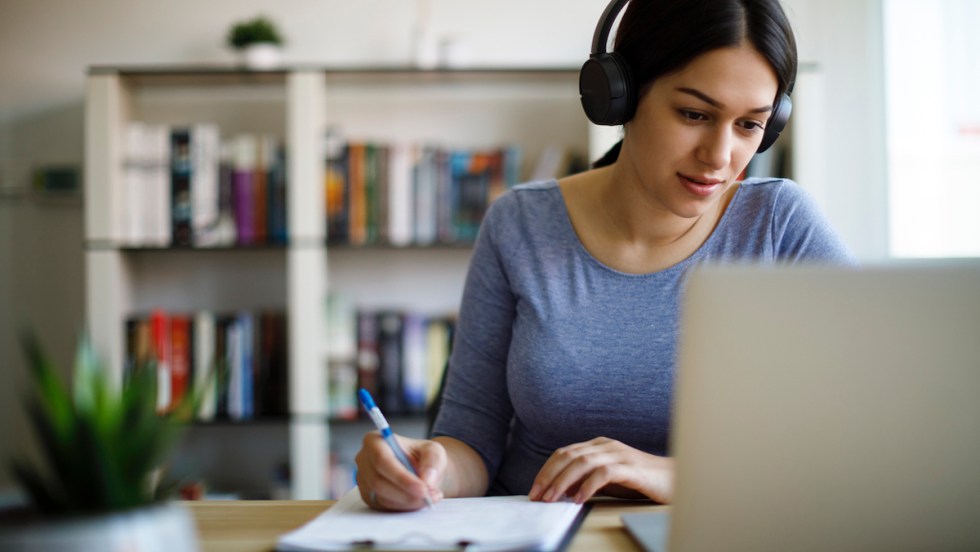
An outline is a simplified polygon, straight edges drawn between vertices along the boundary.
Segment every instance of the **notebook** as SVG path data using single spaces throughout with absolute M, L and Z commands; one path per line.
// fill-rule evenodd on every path
M 525 496 L 512 496 L 445 499 L 430 509 L 399 513 L 379 512 L 371 509 L 364 503 L 356 486 L 330 508 L 305 525 L 278 538 L 277 549 L 283 552 L 321 550 L 347 550 L 355 547 L 391 550 L 455 550 L 470 547 L 485 551 L 530 550 L 550 551 L 563 549 L 586 513 L 586 506 L 572 502 L 532 502 Z
M 975 261 L 907 263 L 858 269 L 803 267 L 708 267 L 695 272 L 688 281 L 683 307 L 671 447 L 677 462 L 674 503 L 670 513 L 623 517 L 627 530 L 647 550 L 677 552 L 697 550 L 755 551 L 860 550 L 980 550 L 980 263 Z

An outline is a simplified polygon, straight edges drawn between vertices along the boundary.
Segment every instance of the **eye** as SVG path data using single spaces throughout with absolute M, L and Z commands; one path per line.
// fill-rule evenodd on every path
M 744 120 L 746 121 L 741 121 L 737 124 L 745 130 L 751 132 L 755 132 L 764 130 L 764 125 L 758 121 L 750 120 Z
M 701 113 L 694 111 L 683 109 L 679 109 L 680 116 L 689 121 L 703 121 L 707 120 L 707 116 Z

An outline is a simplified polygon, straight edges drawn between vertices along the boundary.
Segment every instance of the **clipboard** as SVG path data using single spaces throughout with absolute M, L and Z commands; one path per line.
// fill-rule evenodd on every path
M 530 501 L 527 496 L 506 496 L 445 499 L 432 508 L 411 512 L 377 512 L 364 504 L 356 487 L 341 498 L 336 504 L 300 528 L 279 537 L 276 550 L 282 552 L 301 552 L 360 549 L 371 550 L 462 550 L 499 551 L 522 550 L 557 551 L 565 549 L 586 516 L 590 506 L 567 501 L 550 503 Z

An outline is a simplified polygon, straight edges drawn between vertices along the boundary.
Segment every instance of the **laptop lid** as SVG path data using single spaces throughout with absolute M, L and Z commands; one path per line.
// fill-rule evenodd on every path
M 693 273 L 687 285 L 682 315 L 672 450 L 677 459 L 676 486 L 669 536 L 670 552 L 698 550 L 770 551 L 781 550 L 980 550 L 980 263 L 971 261 L 851 269 L 823 267 L 705 267 Z

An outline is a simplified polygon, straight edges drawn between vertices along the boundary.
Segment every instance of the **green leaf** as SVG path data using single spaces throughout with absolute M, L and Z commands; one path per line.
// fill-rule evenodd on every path
M 24 403 L 50 473 L 29 469 L 26 464 L 18 464 L 14 469 L 20 483 L 39 507 L 50 513 L 87 513 L 123 509 L 150 503 L 155 500 L 153 491 L 148 484 L 150 475 L 171 450 L 181 428 L 177 416 L 161 416 L 156 413 L 157 371 L 153 363 L 134 368 L 126 377 L 121 388 L 114 387 L 88 340 L 81 339 L 75 361 L 73 394 L 68 393 L 33 335 L 25 332 L 22 341 L 35 385 L 36 395 Z M 196 410 L 200 393 L 196 391 L 178 406 L 177 411 L 183 413 L 185 408 Z
M 71 401 L 67 391 L 59 379 L 54 368 L 33 333 L 24 330 L 21 335 L 21 344 L 28 361 L 28 366 L 38 391 L 38 397 L 51 418 L 54 425 L 58 430 L 64 431 L 70 425 L 71 413 Z
M 44 513 L 57 513 L 65 510 L 63 499 L 59 495 L 58 490 L 51 488 L 45 483 L 43 478 L 38 471 L 19 461 L 13 461 L 10 468 L 16 479 L 32 499 L 37 509 Z
M 64 502 L 69 502 L 72 489 L 72 479 L 71 474 L 73 463 L 73 436 L 70 428 L 59 433 L 47 411 L 35 400 L 26 405 L 28 417 L 35 431 L 42 452 L 47 460 L 52 480 L 50 488 L 59 490 L 55 494 L 65 497 Z

